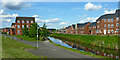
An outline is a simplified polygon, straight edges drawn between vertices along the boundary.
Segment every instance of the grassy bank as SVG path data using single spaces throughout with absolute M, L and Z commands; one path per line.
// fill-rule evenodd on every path
M 50 39 L 49 41 L 56 46 L 66 49 L 70 51 L 71 51 L 81 54 L 88 56 L 90 56 L 96 58 L 109 58 L 111 57 L 106 57 L 98 55 L 93 54 L 90 52 L 86 52 L 75 49 L 70 48 L 62 46 L 58 44 L 53 43 Z
M 91 35 L 78 35 L 66 34 L 54 33 L 50 35 L 50 36 L 64 40 L 67 40 L 79 43 L 85 44 L 94 45 L 100 47 L 100 46 L 104 48 L 116 49 L 116 45 L 118 49 L 118 36 L 111 36 L 107 35 L 109 36 L 105 36 Z
M 40 58 L 38 56 L 32 55 L 32 54 L 25 51 L 24 49 L 34 49 L 36 48 L 23 43 L 17 41 L 9 38 L 7 36 L 6 39 L 3 35 L 2 37 L 2 57 L 5 58 Z
M 38 41 L 34 38 L 31 38 L 28 36 L 16 35 L 12 35 L 10 36 L 14 36 L 18 38 L 22 38 L 23 40 L 30 41 Z

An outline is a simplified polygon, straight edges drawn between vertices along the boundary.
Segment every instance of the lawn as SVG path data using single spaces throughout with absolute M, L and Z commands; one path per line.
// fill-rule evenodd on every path
M 105 48 L 116 49 L 116 45 L 118 48 L 118 36 L 108 36 L 110 35 L 105 36 L 93 35 L 78 35 L 66 34 L 54 33 L 49 36 L 57 38 L 64 40 L 67 40 L 79 43 L 91 45 L 100 46 Z
M 37 56 L 33 55 L 30 53 L 24 50 L 25 49 L 34 49 L 36 48 L 29 45 L 19 42 L 13 39 L 11 39 L 7 37 L 5 38 L 3 35 L 2 37 L 2 57 L 5 58 L 40 58 Z

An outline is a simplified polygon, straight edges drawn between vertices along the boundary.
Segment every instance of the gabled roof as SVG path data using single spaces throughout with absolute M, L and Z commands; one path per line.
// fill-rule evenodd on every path
M 99 17 L 96 21 L 103 19 L 113 18 L 116 17 L 120 17 L 120 9 L 116 10 L 117 11 L 113 14 L 106 14 Z
M 75 24 L 74 24 L 72 26 L 75 30 Z
M 25 20 L 23 21 L 29 20 L 29 21 L 33 20 L 35 23 L 35 17 L 16 17 L 16 20 L 21 20 L 19 21 Z
M 77 26 L 78 28 L 82 28 L 82 27 L 86 26 L 86 24 L 90 23 L 88 22 L 84 23 L 78 23 Z
M 96 22 L 92 22 L 94 23 L 91 23 L 88 27 L 96 26 Z

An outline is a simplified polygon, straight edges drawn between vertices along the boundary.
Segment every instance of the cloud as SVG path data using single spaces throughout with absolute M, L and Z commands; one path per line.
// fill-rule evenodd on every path
M 87 3 L 84 7 L 85 10 L 90 11 L 97 10 L 103 7 L 100 5 L 95 5 L 91 3 Z
M 1 21 L 11 22 L 14 18 L 15 20 L 15 17 L 20 16 L 17 14 L 13 14 L 11 15 L 3 11 L 5 10 L 1 9 L 0 12 L 0 17 Z M 5 13 L 5 14 L 4 15 L 4 13 Z
M 81 23 L 90 22 L 96 22 L 96 20 L 100 17 L 89 17 L 85 19 L 83 19 L 79 22 Z
M 77 16 L 80 17 L 86 17 L 88 15 L 84 14 L 83 16 L 79 15 Z
M 55 23 L 59 21 L 60 19 L 59 18 L 49 19 L 42 19 L 36 18 L 35 20 L 38 22 L 49 23 Z
M 58 25 L 67 25 L 67 23 L 63 22 L 62 22 Z
M 106 10 L 105 9 L 104 14 L 112 14 L 116 12 L 116 10 L 112 10 L 110 11 Z
M 5 0 L 1 1 L 1 4 L 2 2 L 1 7 L 12 10 L 19 10 L 23 8 L 26 8 L 31 6 L 31 4 L 25 3 L 24 0 Z

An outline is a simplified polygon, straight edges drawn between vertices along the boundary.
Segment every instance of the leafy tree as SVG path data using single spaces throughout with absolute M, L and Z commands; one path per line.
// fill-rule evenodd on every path
M 22 28 L 22 35 L 28 36 L 29 35 L 28 32 L 28 28 L 27 28 L 25 23 L 23 30 Z
M 43 29 L 39 30 L 39 35 L 40 39 L 44 40 L 45 39 L 47 38 L 48 34 L 48 30 L 45 28 L 47 27 L 45 23 L 44 23 L 42 28 Z
M 34 24 L 31 24 L 29 31 L 29 37 L 36 38 L 37 40 L 37 27 L 38 27 L 37 23 L 32 23 Z

